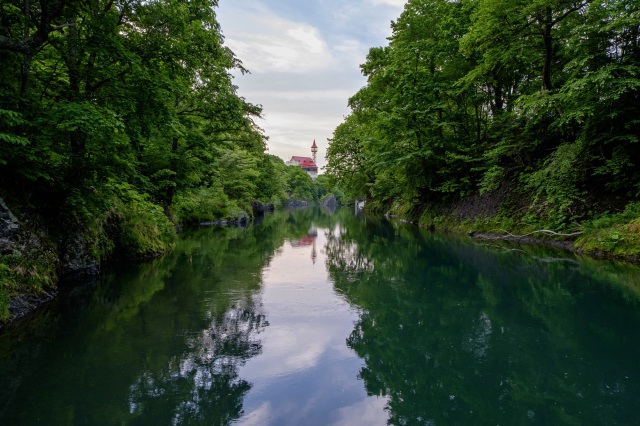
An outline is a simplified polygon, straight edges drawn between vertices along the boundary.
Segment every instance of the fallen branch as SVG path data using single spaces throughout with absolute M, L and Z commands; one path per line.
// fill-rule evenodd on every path
M 571 233 L 559 233 L 554 231 L 542 229 L 541 230 L 537 230 L 521 235 L 515 235 L 505 230 L 501 230 L 507 236 L 515 238 L 523 238 L 537 233 L 541 233 L 547 235 L 554 236 L 567 237 L 571 237 L 581 235 L 584 231 L 579 231 Z

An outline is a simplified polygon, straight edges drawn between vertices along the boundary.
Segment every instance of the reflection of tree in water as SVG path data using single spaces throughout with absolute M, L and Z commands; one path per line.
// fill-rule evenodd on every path
M 347 233 L 344 228 L 338 227 L 332 231 L 328 231 L 326 235 L 327 239 L 327 243 L 325 249 L 328 261 L 327 265 L 330 271 L 339 271 L 344 274 L 347 279 L 353 282 L 361 275 L 366 272 L 372 272 L 374 268 L 373 262 L 369 259 L 359 250 L 356 242 L 348 237 Z
M 541 262 L 543 253 L 525 254 L 479 249 L 472 244 L 389 224 L 373 224 L 373 229 L 349 223 L 348 230 L 334 235 L 326 247 L 328 268 L 335 286 L 351 304 L 360 308 L 360 317 L 346 343 L 366 362 L 359 374 L 370 394 L 388 397 L 389 424 L 580 424 L 586 420 L 611 424 L 624 424 L 635 416 L 634 409 L 640 401 L 638 384 L 623 377 L 637 377 L 640 371 L 634 359 L 640 354 L 640 348 L 625 322 L 638 323 L 638 311 L 614 292 L 589 292 L 603 286 L 580 273 L 579 267 L 571 262 Z M 608 349 L 605 357 L 602 353 L 603 341 Z
M 167 409 L 173 410 L 172 423 L 177 424 L 228 424 L 242 415 L 242 402 L 245 394 L 251 387 L 250 383 L 238 377 L 238 369 L 250 358 L 261 352 L 261 344 L 256 335 L 267 325 L 264 314 L 255 311 L 255 306 L 249 306 L 244 302 L 238 302 L 219 317 L 211 315 L 209 327 L 186 339 L 188 350 L 184 355 L 171 358 L 166 368 L 160 371 L 144 370 L 130 388 L 129 402 L 130 412 L 134 416 L 144 414 L 146 423 L 157 411 L 166 412 L 158 419 L 167 419 Z

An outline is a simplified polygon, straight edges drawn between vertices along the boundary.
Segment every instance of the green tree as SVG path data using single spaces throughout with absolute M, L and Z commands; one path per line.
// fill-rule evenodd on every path
M 630 0 L 603 2 L 560 0 L 466 0 L 455 2 L 440 0 L 410 0 L 398 20 L 393 23 L 389 46 L 372 48 L 362 69 L 368 84 L 350 99 L 351 114 L 336 129 L 327 153 L 327 173 L 352 196 L 364 197 L 386 209 L 393 205 L 422 210 L 427 204 L 454 201 L 472 193 L 517 187 L 516 203 L 525 207 L 518 210 L 528 223 L 549 224 L 560 229 L 608 209 L 619 210 L 639 197 L 638 150 L 639 37 L 637 4 Z
M 313 180 L 308 173 L 304 171 L 301 167 L 293 166 L 289 166 L 286 170 L 287 175 L 288 193 L 290 198 L 294 200 L 305 201 L 313 201 L 314 197 L 313 190 Z

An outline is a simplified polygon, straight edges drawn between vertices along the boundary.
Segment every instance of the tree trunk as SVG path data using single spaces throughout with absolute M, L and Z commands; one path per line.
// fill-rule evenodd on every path
M 69 84 L 67 97 L 70 102 L 77 102 L 81 99 L 80 90 L 80 74 L 77 48 L 78 44 L 78 33 L 75 25 L 70 27 L 67 38 L 68 44 L 68 50 L 66 59 L 68 70 Z M 71 169 L 72 178 L 76 179 L 82 175 L 82 171 L 85 167 L 84 160 L 84 156 L 86 145 L 85 135 L 82 130 L 77 129 L 70 132 L 69 137 L 71 156 Z M 75 20 L 71 22 L 75 24 Z
M 170 217 L 170 207 L 172 204 L 175 193 L 175 181 L 173 185 L 168 185 L 165 193 L 164 212 L 167 217 Z M 173 136 L 172 140 L 171 155 L 171 169 L 176 173 L 177 166 L 176 162 L 176 158 L 178 147 L 178 138 Z
M 23 55 L 23 60 L 21 72 L 21 85 L 20 90 L 21 96 L 25 94 L 28 88 L 30 71 L 32 56 L 32 52 L 24 52 Z M 29 23 L 30 5 L 29 0 L 24 0 L 24 9 L 23 11 L 24 15 L 23 40 L 28 40 L 29 36 Z
M 544 48 L 544 61 L 542 75 L 542 92 L 553 90 L 551 75 L 551 71 L 553 58 L 553 49 L 552 28 L 554 24 L 552 18 L 552 9 L 548 6 L 545 10 L 543 20 L 543 34 L 542 32 Z

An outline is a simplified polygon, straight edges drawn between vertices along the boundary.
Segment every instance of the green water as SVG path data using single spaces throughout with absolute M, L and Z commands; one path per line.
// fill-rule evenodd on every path
M 582 258 L 548 249 L 486 244 L 429 232 L 383 219 L 356 217 L 349 209 L 331 213 L 317 209 L 268 215 L 260 225 L 243 228 L 204 228 L 183 233 L 175 252 L 149 263 L 115 270 L 81 286 L 68 289 L 57 302 L 0 335 L 0 425 L 213 425 L 228 424 L 251 425 L 635 425 L 640 421 L 640 268 L 631 265 Z

